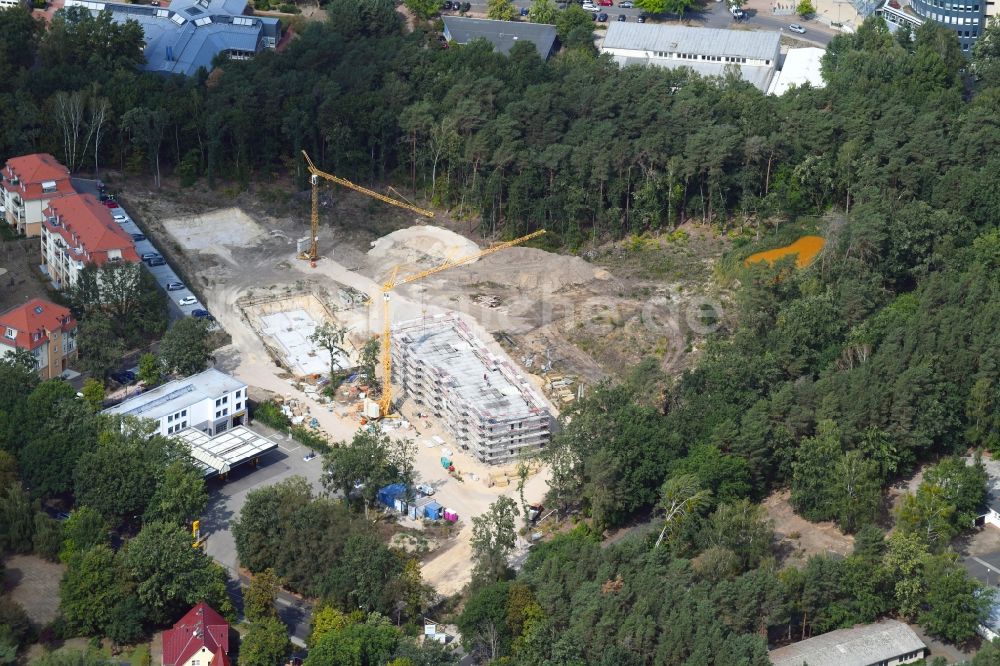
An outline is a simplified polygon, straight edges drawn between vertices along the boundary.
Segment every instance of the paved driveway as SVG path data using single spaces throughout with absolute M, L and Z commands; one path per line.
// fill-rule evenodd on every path
M 302 460 L 310 450 L 284 435 L 255 422 L 253 429 L 277 441 L 280 447 L 262 457 L 257 468 L 245 464 L 232 472 L 227 482 L 216 479 L 209 482 L 209 504 L 201 523 L 202 534 L 207 536 L 204 551 L 230 571 L 231 576 L 242 585 L 231 585 L 230 594 L 237 608 L 242 608 L 242 593 L 241 586 L 249 582 L 238 574 L 238 559 L 231 529 L 232 523 L 240 514 L 248 493 L 256 489 L 272 485 L 294 475 L 302 476 L 312 483 L 316 493 L 321 492 L 322 457 L 318 456 L 309 461 Z M 308 635 L 311 606 L 293 595 L 282 593 L 278 600 L 279 614 L 289 627 L 296 643 L 302 644 Z

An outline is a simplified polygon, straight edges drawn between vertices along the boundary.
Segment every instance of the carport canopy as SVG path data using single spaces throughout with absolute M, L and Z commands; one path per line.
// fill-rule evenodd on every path
M 245 426 L 238 426 L 212 436 L 194 428 L 188 428 L 177 433 L 173 437 L 187 446 L 191 457 L 197 466 L 202 469 L 206 478 L 226 474 L 232 469 L 243 463 L 257 458 L 267 452 L 277 448 L 277 443 Z

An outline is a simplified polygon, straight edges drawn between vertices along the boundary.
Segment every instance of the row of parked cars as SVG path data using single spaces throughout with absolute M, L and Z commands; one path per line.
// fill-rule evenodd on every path
M 441 11 L 452 11 L 467 12 L 471 10 L 471 3 L 467 2 L 452 2 L 449 0 L 445 0 L 441 7 Z

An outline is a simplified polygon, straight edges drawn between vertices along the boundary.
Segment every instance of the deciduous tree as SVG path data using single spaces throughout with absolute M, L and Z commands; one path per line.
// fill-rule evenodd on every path
M 161 342 L 159 349 L 160 359 L 169 370 L 185 376 L 195 374 L 204 370 L 211 359 L 207 338 L 208 334 L 208 323 L 203 319 L 191 317 L 184 317 L 175 323 L 167 332 Z
M 471 519 L 473 524 L 471 542 L 474 563 L 473 580 L 476 585 L 482 585 L 503 580 L 508 577 L 509 567 L 509 558 L 516 544 L 516 519 L 519 513 L 516 503 L 510 497 L 502 496 L 492 504 L 487 512 Z

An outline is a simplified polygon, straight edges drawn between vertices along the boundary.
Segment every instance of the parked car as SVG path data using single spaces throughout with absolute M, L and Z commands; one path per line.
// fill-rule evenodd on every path
M 122 385 L 128 385 L 136 381 L 136 375 L 132 372 L 128 370 L 121 370 L 110 373 L 109 377 L 116 382 Z
M 789 25 L 789 30 L 796 33 L 801 34 L 805 34 L 807 29 L 798 24 L 794 23 Z
M 162 257 L 155 257 L 147 260 L 147 265 L 150 267 L 158 266 L 162 266 L 166 264 L 166 260 Z
M 449 1 L 451 0 L 445 0 L 441 7 L 442 10 L 451 10 L 452 8 L 452 2 Z
M 584 2 L 582 6 L 584 10 L 596 13 L 600 11 L 599 7 L 591 2 Z
M 180 282 L 170 282 L 165 285 L 166 291 L 174 291 L 181 290 L 185 288 L 184 284 Z
M 122 213 L 118 212 L 114 212 L 112 215 L 114 220 L 120 224 L 126 222 L 128 218 Z
M 196 309 L 191 312 L 191 316 L 201 319 L 205 319 L 209 321 L 215 321 L 214 317 L 206 310 L 202 309 Z
M 179 306 L 184 306 L 193 305 L 197 303 L 199 299 L 193 296 L 189 296 L 179 299 L 177 302 Z
M 529 9 L 523 6 L 520 10 L 520 16 L 523 17 L 527 17 L 529 14 Z
M 628 19 L 627 18 L 625 14 L 619 14 L 616 20 L 619 22 L 624 22 Z
M 608 14 L 603 12 L 599 14 L 598 14 L 597 18 L 598 22 L 607 22 L 608 18 Z
M 108 197 L 108 195 L 104 195 L 105 197 L 103 204 L 110 209 L 114 209 L 119 208 L 118 203 Z
M 623 0 L 617 5 L 621 8 L 632 8 L 634 7 L 634 3 L 630 0 Z
M 469 12 L 471 9 L 471 3 L 469 2 L 464 2 L 461 6 L 460 11 L 464 13 Z
M 424 495 L 429 496 L 434 495 L 435 491 L 433 487 L 428 484 L 421 484 L 416 486 L 416 491 Z
M 146 240 L 146 238 L 144 234 L 138 233 L 133 233 L 135 234 L 131 234 L 133 241 L 137 242 Z
M 140 257 L 142 261 L 147 261 L 155 258 L 159 258 L 162 256 L 156 252 L 145 252 Z
M 613 0 L 598 0 L 598 5 L 602 7 L 612 7 L 615 5 L 614 4 Z
M 645 13 L 641 13 L 637 18 L 637 22 L 640 23 L 645 23 L 648 17 L 649 16 Z

